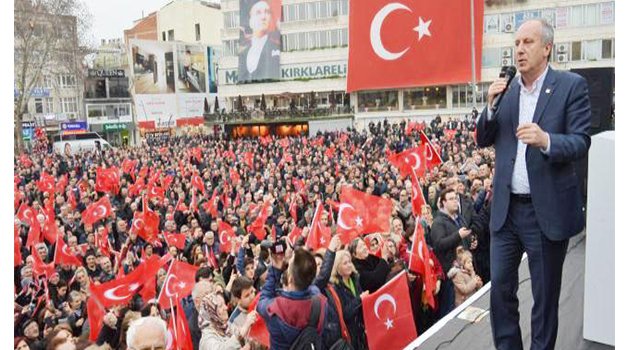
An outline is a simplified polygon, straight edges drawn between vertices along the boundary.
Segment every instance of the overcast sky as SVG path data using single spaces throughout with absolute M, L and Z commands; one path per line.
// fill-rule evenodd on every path
M 123 30 L 131 28 L 133 21 L 141 18 L 144 10 L 144 15 L 158 10 L 163 6 L 172 0 L 84 0 L 93 17 L 93 21 L 91 30 L 92 36 L 95 41 L 94 44 L 98 45 L 101 39 L 123 38 Z

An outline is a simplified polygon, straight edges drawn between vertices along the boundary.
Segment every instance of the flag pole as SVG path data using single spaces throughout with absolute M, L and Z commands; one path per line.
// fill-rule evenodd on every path
M 477 97 L 476 99 L 477 91 L 477 84 L 475 68 L 476 68 L 475 41 L 475 24 L 474 14 L 475 0 L 470 0 L 470 7 L 471 29 L 471 59 L 472 71 L 471 69 L 472 75 L 472 87 L 473 107 L 477 107 L 476 103 Z
M 171 312 L 171 320 L 173 321 L 173 325 L 175 332 L 175 340 L 178 344 L 177 333 L 177 324 L 173 305 L 172 298 L 169 297 L 169 300 Z M 178 312 L 182 311 L 178 309 Z M 177 293 L 176 296 L 177 298 Z

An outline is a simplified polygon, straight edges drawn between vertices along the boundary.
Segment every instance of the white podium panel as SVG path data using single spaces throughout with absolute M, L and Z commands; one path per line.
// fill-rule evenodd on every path
M 593 136 L 589 152 L 588 169 L 588 187 L 586 227 L 586 240 L 584 308 L 583 335 L 584 339 L 614 346 L 615 318 L 615 248 L 614 243 L 615 229 L 614 225 L 615 215 L 615 196 L 614 192 L 615 184 L 614 178 L 615 170 L 614 141 L 616 132 L 610 131 Z

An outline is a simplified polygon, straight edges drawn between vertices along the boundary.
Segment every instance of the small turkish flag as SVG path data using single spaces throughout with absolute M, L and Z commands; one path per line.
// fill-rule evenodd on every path
M 244 153 L 243 154 L 243 159 L 245 163 L 246 164 L 252 169 L 254 169 L 253 160 L 254 160 L 254 156 L 252 152 L 246 152 Z
M 36 215 L 33 209 L 23 202 L 18 209 L 16 216 L 21 222 L 26 224 L 30 226 L 37 221 L 36 220 Z
M 362 234 L 367 234 L 377 232 L 389 232 L 390 228 L 390 219 L 392 211 L 392 204 L 391 200 L 377 196 L 367 194 L 363 192 L 356 190 L 349 186 L 344 186 L 341 191 L 339 209 L 337 221 L 337 231 L 340 235 L 341 241 L 345 244 L 349 244 L 351 240 Z
M 432 267 L 429 264 L 430 255 L 424 235 L 424 230 L 419 217 L 416 217 L 416 224 L 411 251 L 409 269 L 410 271 L 415 272 L 422 276 L 424 286 L 424 298 L 431 308 L 435 309 L 435 305 L 434 292 L 436 288 L 437 280 L 437 276 L 434 275 Z
M 171 299 L 179 299 L 187 297 L 191 293 L 195 283 L 195 275 L 198 269 L 198 267 L 176 260 L 171 264 L 164 283 L 159 295 L 158 300 L 159 303 L 162 308 L 169 308 L 171 301 L 174 302 L 176 301 Z
M 349 33 L 349 51 L 347 85 L 347 91 L 441 85 L 468 83 L 472 79 L 471 50 L 471 17 L 475 17 L 475 71 L 477 80 L 480 80 L 484 9 L 484 0 L 474 0 L 474 15 L 468 1 L 455 0 L 439 1 L 424 1 L 402 0 L 395 2 L 388 0 L 374 0 L 370 1 L 350 0 Z
M 192 186 L 197 189 L 203 194 L 205 195 L 205 187 L 204 183 L 202 179 L 198 174 L 194 174 L 191 181 L 192 182 Z
M 409 293 L 407 274 L 405 271 L 401 271 L 398 275 L 388 282 L 375 292 L 366 296 L 362 297 L 362 306 L 365 323 L 365 331 L 370 349 L 403 349 L 413 340 L 417 337 Z
M 220 249 L 223 252 L 229 253 L 231 249 L 231 242 L 233 238 L 236 238 L 236 235 L 231 225 L 221 220 L 218 224 L 219 237 Z
M 402 152 L 394 154 L 389 154 L 388 159 L 399 171 L 402 178 L 406 177 L 414 172 L 419 173 L 423 176 L 426 162 L 424 154 L 425 154 L 422 147 L 415 147 L 417 148 L 408 149 Z
M 82 266 L 81 260 L 74 255 L 69 249 L 69 248 L 66 244 L 61 237 L 61 235 L 57 235 L 56 245 L 55 249 L 54 258 L 54 263 L 58 265 L 60 264 L 77 266 L 78 267 Z
M 249 331 L 248 337 L 253 340 L 259 343 L 267 348 L 270 348 L 270 335 L 262 317 L 257 314 L 256 319 Z M 255 312 L 257 304 L 260 298 L 260 293 L 258 293 L 254 299 L 250 304 L 248 309 L 248 313 Z
M 133 219 L 132 224 L 131 230 L 136 233 L 141 237 L 148 243 L 154 243 L 158 240 L 157 236 L 159 231 L 159 215 L 152 211 L 148 210 L 144 212 L 136 212 Z
M 113 306 L 126 304 L 141 288 L 148 275 L 145 263 L 142 263 L 130 273 L 121 278 L 118 278 L 99 285 L 91 284 L 90 287 L 91 296 L 96 297 L 102 306 L 108 308 Z
M 432 170 L 435 167 L 440 166 L 443 162 L 440 155 L 436 148 L 433 144 L 428 138 L 424 132 L 420 133 L 421 144 L 424 148 L 424 155 L 426 163 L 426 169 Z
M 183 250 L 186 244 L 186 237 L 184 234 L 180 234 L 164 232 L 164 236 L 166 241 L 169 246 L 174 246 L 181 250 Z
M 45 172 L 41 172 L 43 173 L 40 176 L 40 180 L 36 182 L 36 184 L 39 190 L 43 193 L 48 193 L 52 195 L 55 191 L 55 178 Z
M 104 195 L 100 200 L 90 205 L 86 208 L 82 214 L 82 219 L 84 223 L 92 225 L 97 221 L 105 218 L 111 215 L 112 210 L 111 205 L 109 199 Z
M 322 224 L 321 219 L 324 211 L 323 209 L 323 205 L 318 201 L 315 213 L 311 224 L 310 229 L 309 235 L 306 242 L 306 246 L 315 251 L 321 248 L 325 248 L 329 245 L 331 238 L 331 229 L 328 227 L 326 227 Z
M 422 189 L 416 174 L 414 172 L 411 176 L 412 188 L 412 210 L 414 215 L 419 216 L 422 214 L 422 208 L 426 203 Z
M 109 168 L 97 168 L 96 173 L 96 191 L 101 192 L 109 193 L 114 195 L 118 195 L 120 178 L 118 168 L 113 166 Z
M 265 223 L 269 215 L 268 210 L 271 204 L 269 201 L 265 201 L 262 206 L 259 212 L 257 217 L 252 224 L 247 227 L 247 231 L 254 234 L 259 240 L 263 240 L 266 236 L 266 232 L 264 228 Z
M 150 199 L 157 198 L 161 203 L 164 199 L 165 193 L 165 190 L 155 185 L 149 185 L 147 188 L 147 195 L 148 199 Z
M 296 225 L 291 231 L 288 235 L 287 238 L 292 247 L 293 246 L 294 246 L 297 240 L 301 235 L 302 233 L 302 229 L 301 229 Z
M 177 308 L 174 315 L 171 315 L 168 325 L 168 333 L 167 350 L 192 350 L 193 347 L 191 335 L 186 317 L 180 300 L 178 299 L 176 303 Z
M 103 325 L 103 319 L 106 313 L 105 308 L 98 302 L 96 298 L 87 298 L 87 310 L 89 326 L 90 329 L 89 338 L 92 341 L 96 341 Z
M 33 265 L 32 267 L 34 276 L 45 275 L 49 279 L 55 271 L 55 267 L 53 262 L 46 264 L 42 261 L 34 247 L 31 247 L 31 254 L 33 257 Z

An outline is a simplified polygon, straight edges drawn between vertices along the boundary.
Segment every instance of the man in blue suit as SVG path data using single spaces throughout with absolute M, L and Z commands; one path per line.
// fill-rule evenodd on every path
M 583 230 L 585 223 L 583 208 L 576 171 L 576 162 L 585 156 L 590 146 L 589 130 L 591 113 L 586 81 L 574 73 L 555 71 L 549 67 L 549 60 L 553 44 L 553 28 L 543 20 L 530 20 L 520 26 L 515 39 L 517 66 L 519 74 L 508 87 L 504 78 L 496 81 L 488 89 L 488 106 L 492 106 L 496 97 L 507 88 L 499 109 L 494 114 L 486 107 L 478 121 L 477 140 L 480 147 L 494 146 L 496 153 L 493 200 L 491 210 L 491 320 L 494 342 L 497 349 L 519 350 L 523 348 L 519 320 L 517 291 L 519 286 L 518 269 L 523 251 L 527 252 L 534 300 L 532 311 L 532 349 L 554 349 L 558 326 L 558 305 L 561 286 L 562 269 L 569 239 Z

